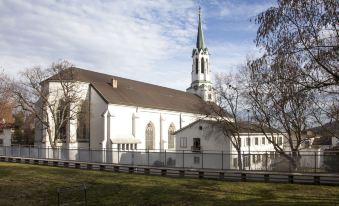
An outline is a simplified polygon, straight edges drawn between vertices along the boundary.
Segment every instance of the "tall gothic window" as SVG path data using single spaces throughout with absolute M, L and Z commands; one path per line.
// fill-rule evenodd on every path
M 168 148 L 170 149 L 174 148 L 174 137 L 175 127 L 173 123 L 169 126 L 168 133 Z
M 201 73 L 204 73 L 205 67 L 204 68 L 205 64 L 204 58 L 202 58 L 201 61 Z
M 198 64 L 199 66 L 198 58 L 196 58 L 195 62 L 195 66 L 196 74 L 198 74 Z
M 206 73 L 208 73 L 208 67 L 209 67 L 208 63 L 208 59 L 206 59 Z
M 152 123 L 150 122 L 149 122 L 146 127 L 145 135 L 145 139 L 146 149 L 152 150 L 153 148 L 154 150 L 154 127 Z
M 60 99 L 58 103 L 57 114 L 55 125 L 57 131 L 55 131 L 56 138 L 61 141 L 66 141 L 67 133 L 67 125 L 69 118 L 69 105 L 66 105 L 66 102 L 62 99 Z
M 88 100 L 84 100 L 81 104 L 79 110 L 77 114 L 77 140 L 80 141 L 88 141 L 89 137 L 89 102 Z

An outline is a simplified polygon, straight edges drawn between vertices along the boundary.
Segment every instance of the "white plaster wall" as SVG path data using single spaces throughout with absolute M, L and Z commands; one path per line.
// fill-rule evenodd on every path
M 96 90 L 91 87 L 90 90 L 90 148 L 95 149 L 101 149 L 102 147 L 101 143 L 104 139 L 104 118 L 102 115 L 107 111 L 108 107 L 108 105 L 97 92 Z
M 205 122 L 199 122 L 181 131 L 176 134 L 176 150 L 185 150 L 185 157 L 183 161 L 182 154 L 178 154 L 176 160 L 177 166 L 181 166 L 184 161 L 185 167 L 200 168 L 198 167 L 211 168 L 237 169 L 233 167 L 233 158 L 238 158 L 237 152 L 231 143 L 229 139 L 223 136 L 222 132 Z M 273 145 L 268 143 L 267 139 L 265 139 L 265 144 L 262 144 L 262 138 L 265 137 L 263 134 L 250 133 L 249 135 L 244 133 L 245 134 L 241 134 L 241 147 L 242 155 L 246 155 L 250 153 L 252 159 L 255 155 L 259 154 L 263 155 L 267 153 L 270 155 L 272 151 L 274 151 Z M 201 144 L 201 150 L 203 150 L 203 154 L 196 152 L 191 152 L 191 146 L 193 146 L 193 138 L 200 138 Z M 254 164 L 251 158 L 251 163 L 244 169 L 262 169 L 263 165 L 263 160 Z M 187 137 L 187 147 L 180 147 L 180 137 Z M 251 146 L 248 148 L 246 140 L 249 136 L 251 140 Z M 198 164 L 194 163 L 194 157 L 200 157 L 200 163 Z M 258 137 L 258 145 L 255 145 L 255 138 Z M 199 126 L 202 126 L 202 130 L 200 130 Z M 201 162 L 203 158 L 204 162 Z M 222 154 L 219 153 L 223 153 L 223 158 Z
M 77 120 L 71 120 L 69 126 L 68 124 L 67 134 L 68 138 L 66 139 L 66 143 L 57 143 L 57 146 L 64 147 L 79 147 L 81 145 L 83 147 L 88 147 L 88 144 L 86 145 L 81 144 L 79 145 L 76 141 L 76 136 L 77 136 L 76 132 L 77 126 Z M 61 84 L 58 82 L 49 82 L 45 85 L 45 89 L 47 89 L 49 94 L 48 98 L 51 103 L 59 101 L 63 96 L 63 90 Z M 75 82 L 75 85 L 74 90 L 76 91 L 77 97 L 75 97 L 82 101 L 88 98 L 89 87 L 89 83 L 81 82 Z M 37 135 L 35 138 L 39 141 L 42 140 L 41 144 L 40 145 L 44 147 L 48 147 L 52 146 L 50 144 L 48 135 L 46 131 L 38 131 Z M 54 121 L 51 112 L 51 111 L 46 110 L 48 111 L 47 116 L 48 117 L 51 124 L 52 134 L 53 138 L 54 136 L 54 125 L 53 127 Z M 41 126 L 38 122 L 37 124 L 39 129 L 41 130 Z M 74 105 L 75 109 L 78 105 Z M 39 136 L 38 135 L 43 135 L 41 136 L 43 137 Z M 36 143 L 39 144 L 38 142 Z
M 176 149 L 179 150 L 191 150 L 191 146 L 193 146 L 193 138 L 200 138 L 201 147 L 203 147 L 201 149 L 205 151 L 215 151 L 222 152 L 220 151 L 229 152 L 230 150 L 230 144 L 229 140 L 224 137 L 222 133 L 208 124 L 204 122 L 199 122 L 195 124 L 194 124 L 187 128 L 181 131 L 176 134 Z M 180 137 L 187 137 L 187 148 L 183 147 L 180 147 Z M 202 128 L 202 130 L 199 129 L 200 125 Z
M 109 104 L 109 112 L 112 116 L 110 120 L 110 138 L 114 139 L 118 137 L 124 137 L 128 138 L 132 137 L 141 142 L 138 145 L 138 149 L 145 149 L 145 132 L 147 124 L 150 122 L 154 125 L 154 131 L 155 135 L 154 144 L 154 149 L 158 150 L 161 149 L 163 150 L 168 149 L 168 130 L 171 123 L 175 126 L 176 130 L 180 129 L 180 124 L 182 127 L 189 124 L 199 118 L 199 115 L 193 114 L 162 110 L 132 106 Z

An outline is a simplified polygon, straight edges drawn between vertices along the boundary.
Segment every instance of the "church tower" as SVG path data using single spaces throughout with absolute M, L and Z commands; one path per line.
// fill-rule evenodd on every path
M 192 61 L 193 59 L 191 77 L 192 80 L 191 85 L 186 91 L 197 95 L 201 97 L 205 101 L 214 101 L 215 99 L 214 90 L 212 86 L 211 77 L 211 72 L 209 64 L 210 64 L 209 57 L 209 53 L 207 48 L 205 45 L 202 25 L 201 16 L 201 10 L 199 7 L 199 18 L 197 38 L 196 44 L 196 48 L 193 49 L 192 54 Z

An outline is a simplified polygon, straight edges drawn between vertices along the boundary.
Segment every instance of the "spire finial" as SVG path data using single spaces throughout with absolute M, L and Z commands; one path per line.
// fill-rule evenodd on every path
M 199 18 L 198 29 L 197 40 L 196 49 L 197 47 L 200 51 L 200 49 L 204 49 L 205 48 L 204 39 L 203 31 L 202 27 L 201 14 L 201 8 L 199 5 L 199 10 L 198 14 Z

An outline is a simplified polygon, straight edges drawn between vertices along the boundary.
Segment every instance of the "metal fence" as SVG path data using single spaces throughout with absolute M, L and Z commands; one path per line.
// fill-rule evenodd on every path
M 235 153 L 229 153 L 217 151 L 203 151 L 177 150 L 121 150 L 115 149 L 105 150 L 101 149 L 61 148 L 48 148 L 32 146 L 22 146 L 0 146 L 0 156 L 61 160 L 80 162 L 86 162 L 127 165 L 162 167 L 189 168 L 202 169 L 235 170 L 239 170 L 238 163 L 239 154 Z M 331 151 L 301 151 L 298 160 L 298 165 L 296 170 L 286 156 L 281 155 L 274 151 L 250 152 L 242 152 L 240 156 L 243 166 L 243 170 L 256 171 L 272 171 L 287 172 L 296 171 L 301 172 L 324 173 L 324 172 L 339 173 L 339 152 Z M 287 156 L 291 156 L 291 152 L 286 152 Z

